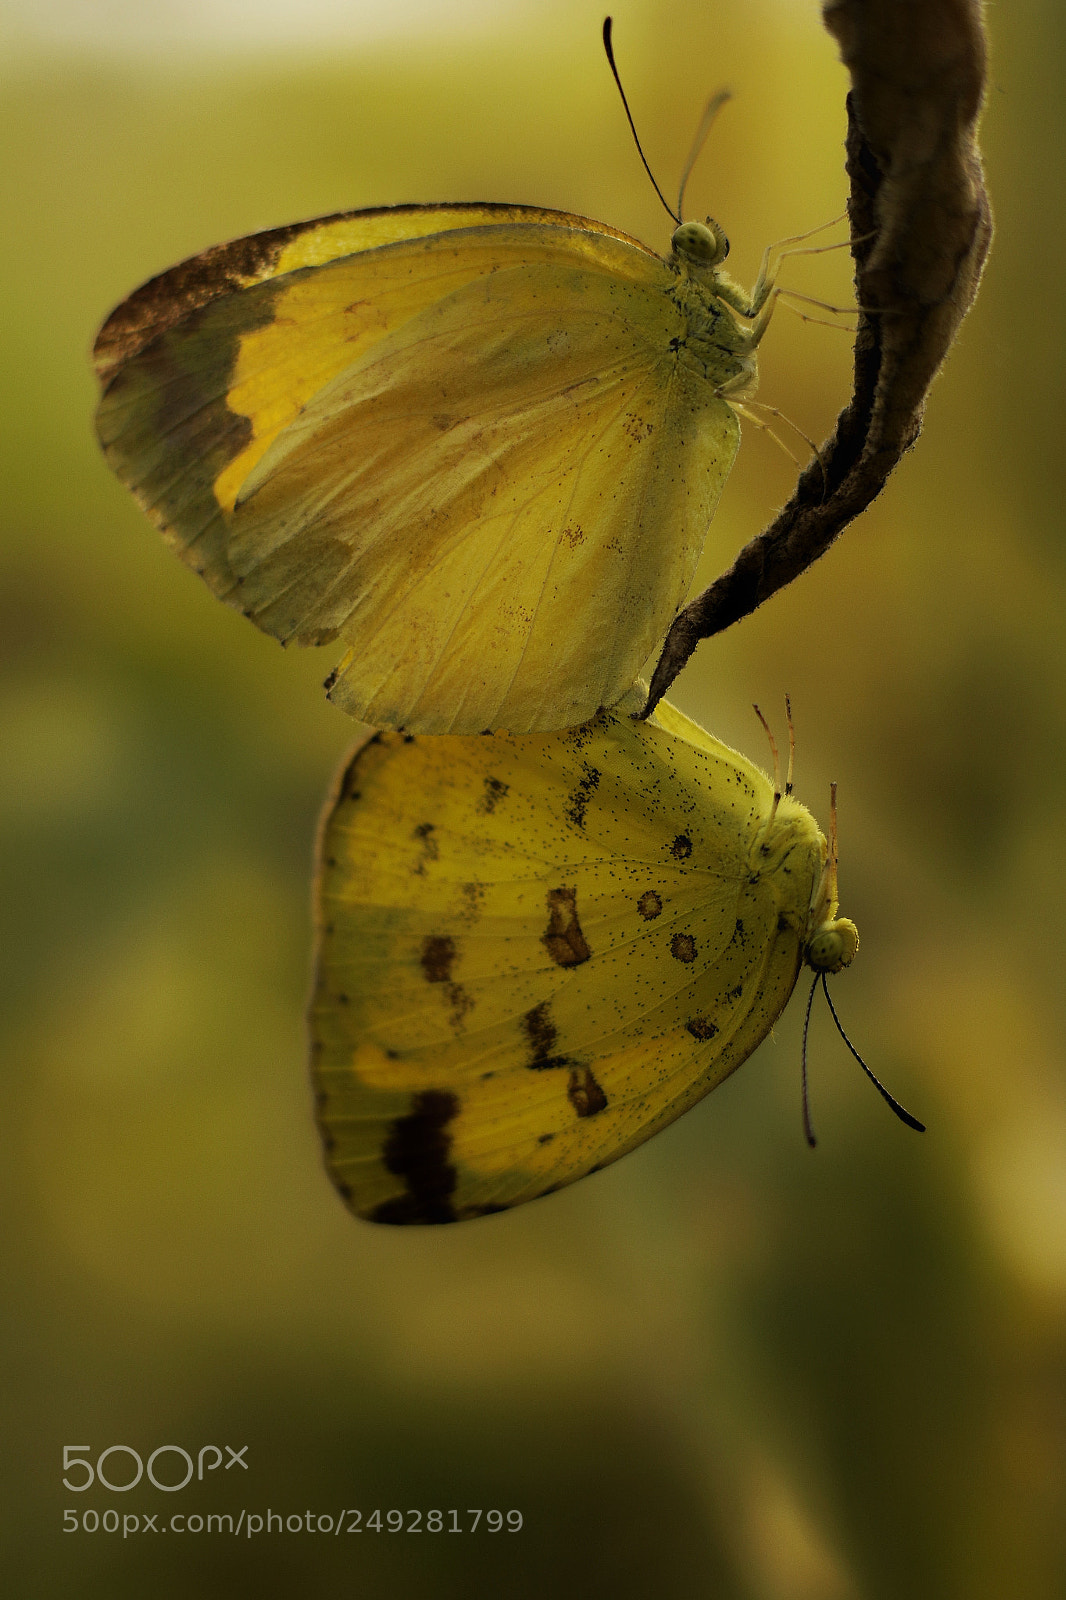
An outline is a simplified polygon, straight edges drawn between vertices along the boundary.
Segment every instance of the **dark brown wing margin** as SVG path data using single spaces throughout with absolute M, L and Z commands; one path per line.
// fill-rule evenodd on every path
M 185 318 L 190 313 L 221 297 L 270 278 L 281 253 L 292 241 L 310 230 L 351 219 L 391 214 L 480 210 L 492 214 L 493 220 L 551 224 L 563 228 L 577 228 L 614 237 L 649 253 L 648 247 L 621 231 L 575 214 L 541 208 L 494 202 L 448 202 L 431 205 L 408 204 L 340 212 L 283 226 L 217 245 L 148 280 L 116 308 L 102 326 L 93 351 L 97 375 L 104 384 L 119 366 L 138 355 L 153 339 Z

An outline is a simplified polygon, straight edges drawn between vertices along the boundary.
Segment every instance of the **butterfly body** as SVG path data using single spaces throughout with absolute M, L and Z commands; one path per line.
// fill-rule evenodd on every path
M 103 390 L 97 425 L 108 459 L 179 554 L 225 600 L 282 642 L 348 647 L 329 681 L 330 698 L 351 714 L 379 726 L 426 732 L 541 731 L 581 722 L 628 690 L 682 605 L 740 436 L 734 405 L 754 389 L 760 308 L 723 274 L 718 234 L 686 223 L 665 258 L 608 226 L 568 214 L 510 206 L 442 206 L 350 213 L 256 236 L 211 250 L 145 285 L 111 315 L 96 344 Z
M 787 797 L 777 803 L 766 775 L 666 705 L 653 723 L 634 723 L 626 707 L 566 732 L 518 737 L 420 739 L 393 733 L 377 734 L 349 762 L 323 822 L 317 895 L 318 957 L 311 1017 L 314 1080 L 330 1172 L 352 1210 L 373 1220 L 396 1223 L 454 1221 L 514 1205 L 570 1182 L 618 1158 L 676 1118 L 738 1067 L 772 1028 L 816 939 L 820 965 L 846 965 L 858 944 L 851 924 L 837 917 L 824 839 L 807 810 Z

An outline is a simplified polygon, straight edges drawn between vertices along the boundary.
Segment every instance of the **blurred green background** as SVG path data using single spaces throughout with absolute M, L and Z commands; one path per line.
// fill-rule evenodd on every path
M 843 909 L 862 929 L 862 955 L 834 992 L 855 1042 L 930 1132 L 918 1139 L 892 1119 L 817 1012 L 811 1056 L 816 1154 L 800 1134 L 798 1002 L 752 1061 L 677 1126 L 605 1173 L 526 1209 L 448 1230 L 378 1230 L 349 1218 L 323 1176 L 304 1072 L 309 862 L 317 810 L 353 728 L 319 691 L 332 654 L 286 654 L 219 603 L 168 553 L 96 454 L 87 350 L 107 310 L 147 276 L 216 241 L 310 214 L 402 201 L 507 199 L 589 213 L 665 249 L 670 226 L 640 170 L 599 46 L 602 0 L 489 6 L 410 0 L 404 6 L 208 5 L 187 22 L 180 8 L 8 1 L 3 65 L 3 531 L 0 555 L 0 785 L 4 1153 L 6 1537 L 13 1594 L 100 1596 L 662 1596 L 669 1600 L 1051 1600 L 1066 1591 L 1063 1436 L 1066 1321 L 1066 1001 L 1061 944 L 1065 835 L 1062 247 L 1064 17 L 1052 0 L 996 12 L 985 142 L 999 232 L 980 298 L 931 397 L 924 436 L 879 501 L 812 572 L 698 656 L 674 691 L 682 707 L 761 762 L 764 742 L 749 705 L 794 700 L 800 794 L 825 822 L 829 777 L 840 782 Z M 651 162 L 670 193 L 707 92 L 725 82 L 735 90 L 688 193 L 727 226 L 738 276 L 751 282 L 764 244 L 841 212 L 844 75 L 813 3 L 790 0 L 620 0 L 616 49 Z M 477 1507 L 522 1510 L 521 1534 L 64 1535 L 64 1508 L 143 1513 Z M 762 397 L 820 438 L 848 393 L 849 339 L 780 312 L 762 350 Z M 179 1494 L 64 1490 L 62 1445 L 154 1447 L 248 1444 L 248 1470 L 218 1471 Z M 710 579 L 789 493 L 793 469 L 772 443 L 749 430 L 703 564 Z M 847 294 L 847 261 L 824 254 L 791 264 L 787 281 L 831 301 Z

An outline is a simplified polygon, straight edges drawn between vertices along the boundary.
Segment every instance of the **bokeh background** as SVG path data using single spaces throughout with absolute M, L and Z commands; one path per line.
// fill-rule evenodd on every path
M 825 821 L 829 778 L 840 783 L 843 909 L 861 926 L 862 956 L 835 988 L 843 1020 L 876 1069 L 930 1128 L 918 1138 L 892 1119 L 817 1012 L 811 1054 L 817 1153 L 803 1144 L 799 1108 L 800 1002 L 742 1071 L 676 1126 L 612 1169 L 536 1205 L 450 1230 L 376 1230 L 347 1216 L 322 1174 L 305 1075 L 309 863 L 317 810 L 353 729 L 318 688 L 333 657 L 286 654 L 221 605 L 168 553 L 96 454 L 88 352 L 97 323 L 141 279 L 218 240 L 310 214 L 409 200 L 509 199 L 590 213 L 665 249 L 670 226 L 641 172 L 599 47 L 602 0 L 177 1 L 9 0 L 3 11 L 3 526 L 0 556 L 0 813 L 6 1538 L 13 1593 L 96 1597 L 569 1595 L 702 1600 L 1050 1600 L 1066 1592 L 1063 1356 L 1066 1337 L 1066 1027 L 1062 903 L 1066 851 L 1062 497 L 1064 16 L 1053 0 L 992 11 L 993 68 L 984 135 L 999 230 L 981 296 L 931 397 L 924 436 L 879 501 L 815 569 L 722 639 L 704 645 L 674 693 L 681 706 L 760 761 L 766 747 L 749 706 L 794 700 L 800 794 Z M 725 223 L 739 277 L 752 281 L 763 245 L 841 212 L 844 75 L 812 0 L 618 0 L 616 48 L 652 164 L 670 193 L 707 92 L 725 82 L 736 91 L 690 186 L 691 208 Z M 63 1509 L 143 1513 L 477 1507 L 522 1510 L 522 1533 L 196 1536 L 61 1532 Z M 763 397 L 820 438 L 848 393 L 849 339 L 780 311 L 762 350 Z M 179 1494 L 64 1490 L 62 1446 L 248 1445 L 249 1470 L 217 1471 Z M 749 428 L 700 575 L 712 578 L 790 492 L 792 464 Z M 787 281 L 832 302 L 847 296 L 847 260 L 825 254 L 791 263 Z

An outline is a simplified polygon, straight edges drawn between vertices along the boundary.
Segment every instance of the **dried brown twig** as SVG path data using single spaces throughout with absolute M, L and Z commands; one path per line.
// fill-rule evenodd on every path
M 975 133 L 984 90 L 986 51 L 978 0 L 825 0 L 824 19 L 851 74 L 846 150 L 859 322 L 856 339 L 853 395 L 819 456 L 803 470 L 792 497 L 768 528 L 742 550 L 731 568 L 680 612 L 665 640 L 643 716 L 649 715 L 703 638 L 725 630 L 810 566 L 880 491 L 890 473 L 919 435 L 925 396 L 973 299 L 992 235 L 991 215 Z

